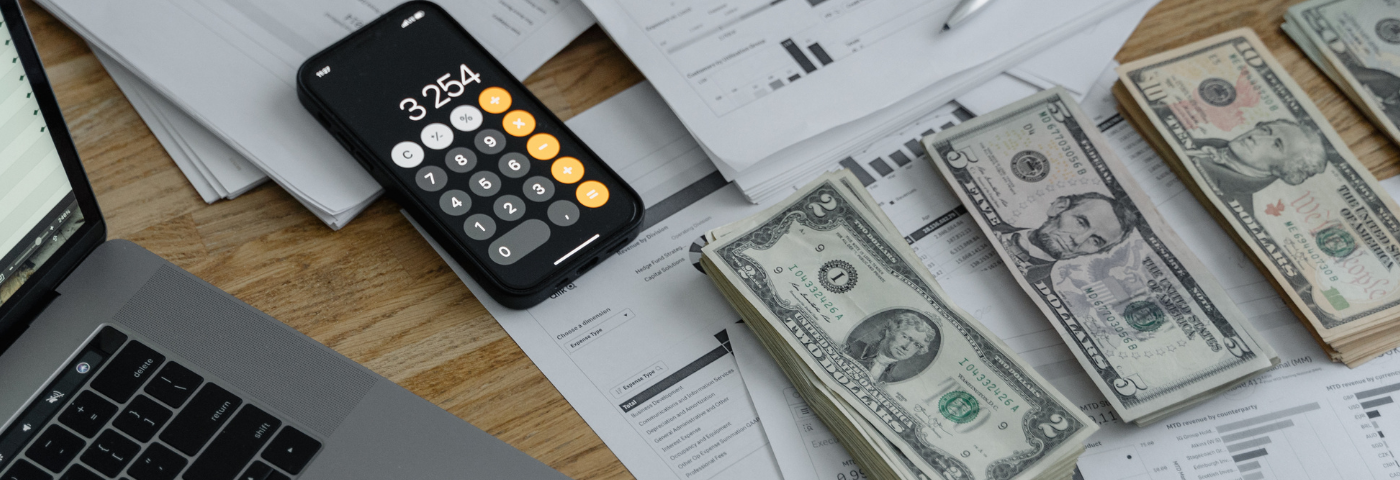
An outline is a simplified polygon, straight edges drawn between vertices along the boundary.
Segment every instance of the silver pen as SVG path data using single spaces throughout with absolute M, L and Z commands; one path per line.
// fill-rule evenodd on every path
M 990 0 L 962 0 L 960 4 L 955 8 L 943 27 L 943 31 L 947 31 L 962 23 L 975 14 L 980 11 L 992 1 Z

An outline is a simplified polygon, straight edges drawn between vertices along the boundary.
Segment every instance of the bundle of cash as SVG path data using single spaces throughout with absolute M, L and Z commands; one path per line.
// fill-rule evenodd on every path
M 1017 281 L 1054 326 L 1091 378 L 1124 420 L 1143 426 L 1220 393 L 1279 362 L 1271 346 L 1260 337 L 1217 280 L 1172 231 L 1095 126 L 1065 90 L 1056 87 L 922 140 L 931 160 L 984 231 Z
M 1245 251 L 1333 359 L 1354 367 L 1400 345 L 1400 224 L 1396 219 L 1397 205 L 1347 147 L 1318 109 L 1272 56 L 1252 30 L 1240 29 L 1121 66 L 1115 93 L 1124 114 Z
M 1290 7 L 1282 26 L 1285 33 L 1295 41 L 1313 63 L 1320 69 L 1381 129 L 1394 141 L 1400 142 L 1400 77 L 1400 7 L 1396 0 L 1311 0 Z
M 779 204 L 753 216 L 710 232 L 701 262 L 705 270 L 810 405 L 862 467 L 869 479 L 1069 479 L 1096 425 L 968 313 L 954 305 L 855 177 L 847 170 L 823 176 Z

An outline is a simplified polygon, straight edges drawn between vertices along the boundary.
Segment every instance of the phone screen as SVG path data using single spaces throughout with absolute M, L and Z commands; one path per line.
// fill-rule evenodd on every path
M 594 154 L 443 11 L 427 4 L 408 4 L 324 53 L 303 68 L 301 82 L 330 115 L 368 150 L 367 154 L 417 202 L 409 208 L 424 208 L 505 284 L 514 288 L 530 288 L 640 221 L 641 200 L 606 168 Z

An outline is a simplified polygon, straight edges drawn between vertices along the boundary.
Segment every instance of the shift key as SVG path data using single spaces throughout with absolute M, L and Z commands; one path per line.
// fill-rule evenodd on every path
M 200 389 L 182 411 L 177 415 L 160 435 L 160 439 L 172 447 L 189 456 L 195 455 L 210 439 L 242 403 L 241 399 L 224 389 L 212 383 L 208 383 Z

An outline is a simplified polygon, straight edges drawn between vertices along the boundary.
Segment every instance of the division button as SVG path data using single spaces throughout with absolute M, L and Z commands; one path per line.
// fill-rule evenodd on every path
M 565 184 L 572 184 L 577 182 L 582 179 L 584 172 L 584 167 L 578 160 L 572 157 L 562 157 L 555 161 L 551 166 L 551 173 L 554 179 Z
M 503 155 L 499 162 L 499 169 L 506 177 L 513 178 L 520 178 L 526 175 L 530 169 L 530 162 L 525 156 L 515 152 L 510 152 Z
M 423 149 L 416 143 L 410 141 L 406 141 L 398 144 L 394 147 L 392 152 L 391 157 L 395 164 L 403 168 L 412 168 L 417 166 L 423 161 L 424 155 Z
M 501 188 L 501 181 L 498 175 L 489 171 L 481 171 L 471 176 L 469 182 L 469 190 L 477 195 L 485 197 L 492 196 L 499 192 Z
M 529 219 L 493 242 L 488 249 L 488 254 L 492 261 L 500 265 L 510 265 L 516 262 L 547 242 L 550 236 L 550 229 L 546 223 L 538 219 Z
M 531 157 L 541 160 L 549 160 L 554 158 L 559 152 L 560 148 L 557 139 L 552 135 L 545 133 L 541 133 L 533 136 L 527 141 L 527 151 Z
M 465 173 L 470 171 L 475 168 L 477 161 L 476 153 L 470 149 L 465 147 L 459 147 L 448 150 L 445 159 L 445 163 L 448 169 L 454 172 L 461 173 Z
M 526 136 L 533 132 L 536 125 L 534 117 L 529 113 L 522 110 L 517 110 L 509 112 L 505 115 L 502 122 L 504 130 L 513 136 L 520 137 Z
M 505 112 L 510 108 L 512 101 L 511 96 L 505 89 L 498 87 L 489 87 L 482 91 L 479 97 L 479 101 L 482 110 L 494 114 L 499 114 Z
M 554 189 L 553 182 L 547 178 L 542 176 L 535 176 L 526 180 L 523 188 L 523 192 L 526 198 L 535 202 L 541 202 L 549 200 L 554 193 Z
M 429 148 L 435 150 L 441 150 L 449 147 L 452 143 L 454 136 L 453 130 L 446 125 L 441 123 L 433 123 L 424 127 L 421 133 L 420 138 L 424 145 Z
M 573 203 L 566 200 L 560 200 L 551 204 L 547 211 L 548 217 L 553 224 L 563 227 L 567 227 L 572 225 L 577 222 L 580 213 L 578 207 Z
M 602 206 L 609 200 L 609 192 L 606 186 L 599 182 L 590 180 L 580 184 L 577 190 L 577 198 L 580 204 L 592 208 L 597 208 Z
M 525 202 L 519 197 L 512 195 L 504 195 L 496 200 L 493 207 L 494 214 L 503 221 L 514 221 L 519 219 L 524 216 L 526 209 Z
M 466 132 L 475 130 L 481 126 L 484 117 L 481 111 L 475 107 L 470 105 L 462 105 L 453 109 L 450 115 L 450 119 L 452 126 L 458 130 Z
M 447 172 L 439 167 L 431 165 L 422 168 L 416 173 L 415 178 L 418 187 L 429 192 L 435 192 L 445 187 L 447 182 Z
M 492 237 L 496 230 L 496 223 L 492 218 L 484 214 L 475 214 L 468 217 L 465 221 L 464 226 L 464 230 L 467 236 L 475 240 L 483 241 Z
M 499 153 L 505 148 L 506 138 L 502 132 L 492 129 L 485 129 L 478 133 L 475 138 L 475 145 L 478 151 L 489 155 Z
M 456 189 L 445 191 L 440 198 L 440 207 L 443 212 L 453 216 L 459 216 L 468 212 L 472 206 L 471 198 L 467 193 Z

